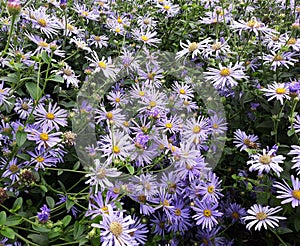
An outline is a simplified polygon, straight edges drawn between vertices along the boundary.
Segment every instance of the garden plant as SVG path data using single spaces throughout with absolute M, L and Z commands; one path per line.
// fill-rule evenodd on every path
M 44 0 L 38 1 L 0 0 L 0 245 L 56 246 L 73 245 L 133 246 L 139 245 L 227 246 L 231 245 L 266 246 L 300 246 L 300 105 L 300 2 L 296 0 L 79 0 L 70 1 Z

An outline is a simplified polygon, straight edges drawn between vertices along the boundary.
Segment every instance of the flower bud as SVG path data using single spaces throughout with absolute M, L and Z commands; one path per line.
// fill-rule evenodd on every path
M 21 10 L 21 6 L 19 0 L 8 0 L 7 6 L 9 14 L 13 16 L 14 16 L 19 14 Z

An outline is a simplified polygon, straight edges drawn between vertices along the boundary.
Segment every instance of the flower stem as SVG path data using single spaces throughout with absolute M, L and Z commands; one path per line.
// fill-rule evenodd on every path
M 12 19 L 10 29 L 9 35 L 7 40 L 6 45 L 1 55 L 3 57 L 5 55 L 10 43 L 11 37 L 13 32 L 14 26 L 16 15 L 12 15 Z

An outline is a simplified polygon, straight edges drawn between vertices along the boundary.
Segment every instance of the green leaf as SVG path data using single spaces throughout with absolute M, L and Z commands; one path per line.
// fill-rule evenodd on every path
M 26 142 L 27 138 L 27 133 L 23 131 L 17 131 L 16 136 L 16 142 L 19 147 L 20 147 Z
M 17 158 L 18 157 L 21 159 L 28 161 L 31 159 L 29 155 L 25 154 L 17 154 Z
M 22 219 L 21 216 L 13 215 L 11 216 L 9 216 L 6 221 L 5 224 L 7 226 L 11 226 L 20 225 L 18 224 L 22 223 Z
M 6 227 L 5 228 L 0 231 L 0 232 L 3 236 L 13 240 L 15 238 L 15 234 L 14 230 L 10 229 L 12 228 Z
M 59 75 L 52 75 L 46 80 L 54 81 L 60 83 L 64 83 L 64 78 Z
M 13 205 L 12 210 L 14 212 L 18 211 L 22 206 L 23 202 L 23 201 L 22 197 L 20 197 L 16 199 Z
M 80 162 L 78 161 L 74 164 L 73 169 L 74 170 L 78 170 L 78 169 L 80 166 Z
M 68 215 L 64 217 L 62 221 L 63 222 L 63 226 L 66 227 L 70 222 L 72 218 L 71 215 Z
M 47 246 L 49 244 L 48 237 L 46 235 L 40 234 L 29 234 L 27 237 L 32 240 L 32 241 L 40 246 Z
M 296 217 L 294 220 L 294 226 L 296 231 L 299 232 L 300 230 L 300 217 Z
M 42 56 L 42 60 L 47 64 L 49 64 L 51 61 L 51 59 L 48 55 L 46 51 L 42 51 L 41 56 Z
M 49 196 L 46 196 L 46 201 L 50 209 L 51 207 L 51 209 L 54 208 L 55 204 L 55 202 L 53 198 Z
M 278 234 L 294 233 L 293 232 L 291 229 L 285 227 L 280 227 L 275 230 L 279 233 Z
M 0 225 L 4 225 L 6 221 L 6 212 L 5 211 L 1 211 L 0 214 Z
M 83 234 L 84 230 L 84 226 L 78 223 L 80 222 L 76 221 L 74 225 L 74 230 L 73 232 L 74 240 L 80 239 L 78 238 Z
M 46 186 L 44 185 L 40 185 L 41 190 L 44 190 L 42 191 L 47 192 L 48 190 Z
M 66 209 L 69 211 L 75 203 L 73 203 L 75 202 L 69 199 L 67 199 L 66 202 Z
M 289 130 L 288 130 L 287 134 L 289 137 L 293 135 L 295 132 L 295 131 L 291 129 Z
M 60 176 L 63 172 L 62 168 L 61 170 L 60 168 L 57 173 L 58 176 Z
M 126 165 L 126 167 L 130 174 L 133 175 L 134 173 L 134 167 L 130 165 Z
M 46 227 L 43 225 L 32 225 L 32 227 L 35 231 L 40 232 L 47 232 L 51 231 L 51 229 Z
M 25 83 L 27 84 L 25 85 L 30 95 L 34 100 L 39 100 L 42 95 L 42 91 L 38 85 L 34 83 L 30 82 L 27 82 L 29 83 Z

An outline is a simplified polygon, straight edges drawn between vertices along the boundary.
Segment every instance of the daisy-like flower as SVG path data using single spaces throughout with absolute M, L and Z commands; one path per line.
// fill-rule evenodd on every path
M 110 163 L 115 159 L 118 158 L 122 160 L 125 160 L 132 152 L 134 148 L 132 141 L 129 135 L 125 133 L 119 131 L 111 132 L 110 130 L 109 135 L 102 136 L 99 142 L 100 148 L 100 150 L 104 152 L 103 158 L 104 157 L 108 157 L 107 162 Z
M 181 99 L 186 100 L 190 100 L 194 98 L 193 92 L 194 92 L 190 85 L 184 84 L 183 83 L 179 84 L 176 80 L 173 85 L 172 88 L 174 91 Z
M 87 40 L 90 45 L 95 45 L 97 49 L 98 47 L 100 48 L 109 46 L 108 45 L 107 39 L 108 40 L 109 38 L 107 36 L 103 35 L 99 36 L 95 35 L 91 35 L 90 39 Z
M 190 40 L 186 40 L 187 43 L 186 44 L 181 41 L 180 40 L 180 45 L 183 50 L 180 51 L 176 53 L 176 59 L 178 59 L 184 56 L 186 56 L 190 54 L 192 55 L 192 59 L 193 59 L 199 55 L 201 54 L 202 50 L 204 50 L 207 45 L 209 41 L 210 40 L 206 39 L 199 42 L 190 42 Z
M 40 8 L 30 13 L 32 19 L 31 20 L 36 28 L 40 29 L 48 38 L 52 38 L 52 35 L 57 35 L 59 29 L 61 28 L 59 22 L 53 15 L 51 16 L 46 13 L 47 8 L 41 7 Z
M 167 133 L 166 132 L 175 134 L 175 133 L 180 131 L 182 127 L 182 119 L 179 117 L 175 115 L 172 116 L 168 118 L 164 117 L 160 118 L 157 125 L 158 127 L 158 129 L 162 130 L 163 133 Z
M 277 53 L 271 50 L 271 54 L 267 55 L 264 55 L 261 59 L 265 60 L 264 63 L 265 64 L 270 64 L 272 70 L 275 71 L 280 67 L 284 67 L 288 69 L 290 65 L 292 68 L 297 61 L 298 60 L 294 58 L 296 55 L 296 53 L 292 52 L 287 52 Z
M 51 52 L 50 45 L 47 41 L 47 40 L 40 37 L 36 35 L 29 34 L 25 34 L 25 36 L 27 36 L 30 40 L 38 45 L 38 46 L 34 52 L 33 55 L 40 52 L 44 50 L 48 52 L 46 53 L 50 53 Z
M 217 203 L 218 203 L 218 201 L 223 195 L 221 192 L 220 186 L 222 181 L 217 177 L 215 173 L 210 172 L 209 171 L 208 176 L 206 181 L 202 181 L 202 183 L 199 187 L 199 193 L 202 197 L 202 201 Z
M 233 67 L 231 62 L 228 66 L 224 66 L 223 67 L 221 63 L 219 65 L 219 69 L 208 67 L 208 72 L 204 72 L 204 76 L 206 80 L 212 83 L 216 89 L 224 89 L 229 88 L 229 89 L 237 85 L 239 80 L 246 79 L 247 79 L 247 77 L 244 72 L 245 69 L 242 64 L 236 63 Z
M 174 4 L 169 1 L 163 1 L 162 4 L 157 4 L 157 7 L 160 9 L 157 11 L 164 13 L 169 17 L 172 17 L 179 13 L 180 9 L 179 5 Z
M 239 147 L 241 152 L 242 151 L 248 148 L 253 148 L 255 149 L 259 147 L 261 145 L 257 142 L 258 138 L 257 136 L 252 134 L 248 135 L 243 131 L 242 131 L 239 129 L 237 129 L 234 133 L 234 139 L 233 143 L 235 144 L 238 149 Z
M 50 102 L 48 106 L 45 109 L 45 105 L 39 104 L 33 113 L 36 118 L 36 122 L 33 124 L 37 125 L 41 125 L 46 129 L 51 129 L 56 128 L 54 129 L 59 130 L 60 126 L 67 126 L 67 120 L 66 118 L 68 114 L 66 110 L 60 108 L 56 103 L 53 106 L 51 102 Z
M 274 30 L 265 26 L 265 24 L 257 19 L 258 18 L 253 17 L 252 19 L 247 22 L 242 20 L 238 21 L 233 21 L 233 23 L 230 27 L 235 31 L 239 31 L 239 35 L 241 35 L 242 31 L 247 31 L 252 32 L 257 36 L 259 35 L 259 31 L 260 32 L 266 35 L 272 35 L 277 32 Z
M 99 16 L 99 15 L 98 11 L 93 10 L 91 11 L 87 8 L 86 4 L 83 4 L 75 3 L 73 8 L 79 15 L 80 16 L 84 18 L 88 21 L 89 20 L 94 20 L 94 21 L 98 20 Z
M 220 38 L 220 40 L 214 40 L 216 41 L 211 40 L 210 44 L 207 47 L 207 48 L 202 51 L 202 55 L 206 58 L 214 57 L 218 58 L 221 56 L 225 56 L 230 53 L 233 53 L 230 51 L 230 47 L 227 42 L 224 38 Z
M 186 139 L 188 142 L 196 144 L 200 144 L 207 139 L 209 134 L 210 134 L 209 123 L 209 119 L 202 116 L 195 119 L 196 118 L 189 119 L 184 123 L 182 135 L 184 139 Z
M 213 134 L 218 135 L 224 134 L 227 130 L 228 129 L 227 125 L 226 118 L 220 117 L 216 114 L 218 113 L 214 113 L 214 115 L 210 117 L 210 124 L 209 124 Z
M 118 127 L 122 127 L 125 121 L 125 117 L 122 113 L 122 109 L 118 108 L 108 111 L 104 108 L 106 107 L 101 107 L 101 108 L 96 110 L 96 114 L 95 119 L 97 124 L 101 123 L 102 121 L 106 121 L 107 123 L 107 125 L 113 125 Z
M 30 114 L 33 108 L 33 103 L 32 99 L 24 98 L 25 99 L 19 98 L 17 98 L 14 109 L 17 114 L 18 114 L 21 119 L 26 119 Z
M 3 81 L 0 85 L 0 108 L 3 105 L 7 106 L 6 107 L 10 105 L 11 104 L 8 100 L 8 99 L 10 95 L 10 88 L 4 88 L 4 83 Z
M 293 156 L 292 162 L 296 163 L 292 166 L 292 169 L 296 169 L 297 173 L 298 176 L 300 173 L 300 146 L 294 145 L 292 145 L 292 150 L 287 154 L 292 155 L 298 155 L 294 157 Z
M 105 57 L 104 57 L 100 60 L 96 52 L 94 50 L 91 55 L 92 57 L 93 58 L 86 57 L 86 59 L 92 62 L 89 66 L 91 67 L 95 67 L 94 72 L 94 73 L 99 72 L 101 71 L 104 75 L 106 78 L 110 78 L 114 79 L 116 75 L 117 71 L 114 64 L 113 65 L 111 57 L 107 57 L 107 61 Z
M 202 225 L 202 229 L 209 228 L 210 231 L 214 226 L 218 224 L 217 218 L 222 216 L 224 214 L 215 209 L 218 207 L 218 204 L 211 205 L 210 203 L 205 202 L 201 202 L 198 200 L 196 200 L 195 205 L 196 206 L 192 206 L 192 208 L 197 214 L 192 216 L 196 221 L 196 225 Z
M 232 219 L 232 223 L 234 223 L 241 220 L 241 218 L 247 215 L 246 210 L 243 208 L 242 208 L 240 204 L 234 203 L 230 203 L 228 207 L 227 205 L 225 208 L 225 216 Z
M 291 203 L 292 207 L 294 208 L 300 205 L 300 184 L 299 179 L 297 176 L 296 178 L 292 175 L 291 174 L 291 179 L 293 188 L 290 187 L 284 179 L 282 180 L 284 184 L 283 184 L 279 182 L 275 181 L 273 187 L 278 188 L 277 193 L 281 195 L 277 196 L 276 197 L 280 199 L 285 199 L 280 203 L 282 204 Z
M 151 46 L 155 46 L 156 48 L 156 44 L 160 42 L 160 39 L 156 38 L 157 32 L 155 31 L 151 32 L 151 31 L 147 29 L 148 30 L 140 29 L 135 29 L 133 32 L 133 34 L 136 40 L 142 42 L 142 43 Z
M 122 211 L 113 211 L 112 207 L 108 204 L 108 214 L 103 214 L 103 219 L 100 224 L 92 223 L 91 226 L 93 227 L 100 228 L 101 232 L 100 234 L 101 242 L 100 244 L 103 246 L 110 246 L 114 245 L 123 246 L 130 246 L 138 244 L 131 235 L 138 229 L 134 228 L 130 228 L 128 227 L 136 222 L 129 216 L 124 217 Z
M 65 63 L 65 67 L 61 69 L 61 70 L 57 72 L 58 75 L 62 75 L 62 76 L 66 82 L 67 89 L 71 84 L 72 87 L 77 88 L 78 88 L 78 85 L 79 81 L 78 76 L 76 76 L 74 71 L 73 70 L 69 65 Z
M 76 47 L 79 49 L 84 50 L 88 52 L 91 52 L 91 50 L 87 43 L 80 37 L 75 37 L 70 39 L 70 43 L 75 43 Z
M 98 191 L 100 185 L 100 191 L 104 191 L 105 188 L 112 187 L 113 183 L 108 179 L 110 178 L 114 178 L 118 177 L 123 173 L 117 171 L 117 168 L 110 168 L 109 166 L 109 162 L 101 163 L 99 159 L 95 159 L 94 161 L 94 165 L 90 167 L 89 168 L 90 173 L 86 174 L 85 177 L 89 178 L 85 183 L 95 187 L 95 195 Z
M 148 14 L 147 14 L 143 16 L 138 16 L 137 18 L 137 22 L 138 26 L 139 26 L 143 29 L 152 29 L 157 25 L 157 21 L 156 21 Z
M 268 97 L 268 101 L 275 99 L 280 101 L 281 105 L 283 105 L 284 101 L 284 99 L 290 99 L 289 92 L 289 85 L 286 83 L 279 83 L 275 82 L 271 85 L 268 85 L 268 88 L 264 88 L 260 90 L 266 93 L 263 94 Z
M 268 206 L 263 206 L 259 204 L 254 204 L 251 208 L 247 210 L 248 216 L 242 217 L 242 220 L 246 222 L 247 221 L 252 221 L 247 223 L 246 227 L 249 231 L 254 225 L 256 225 L 254 229 L 260 231 L 263 226 L 267 231 L 268 226 L 269 227 L 274 228 L 279 226 L 278 222 L 280 221 L 278 220 L 283 220 L 287 218 L 279 216 L 274 216 L 274 214 L 282 210 L 283 209 L 279 206 L 274 208 L 272 208 Z
M 50 152 L 46 152 L 44 148 L 40 148 L 42 149 L 35 149 L 35 152 L 30 151 L 26 152 L 31 156 L 31 160 L 25 163 L 27 163 L 30 165 L 34 164 L 35 166 L 35 170 L 39 170 L 40 169 L 45 170 L 45 167 L 48 167 L 55 166 L 58 161 L 55 157 L 52 156 Z
M 60 132 L 56 132 L 52 133 L 50 132 L 54 129 L 48 127 L 50 126 L 44 125 L 44 127 L 39 129 L 29 128 L 25 130 L 28 134 L 27 135 L 28 140 L 31 140 L 36 141 L 37 146 L 38 144 L 37 149 L 40 150 L 41 148 L 48 149 L 46 148 L 51 148 L 58 144 L 60 141 L 61 143 L 61 138 L 58 136 L 61 136 L 62 133 Z
M 282 161 L 286 159 L 284 156 L 280 155 L 276 155 L 276 150 L 272 149 L 268 151 L 264 148 L 262 154 L 258 154 L 252 155 L 250 156 L 251 160 L 247 161 L 247 165 L 252 165 L 249 167 L 249 171 L 258 171 L 258 175 L 262 175 L 263 172 L 269 173 L 272 169 L 277 175 L 278 176 L 280 176 L 280 172 L 282 172 L 283 168 L 279 166 L 279 164 L 284 162 Z

